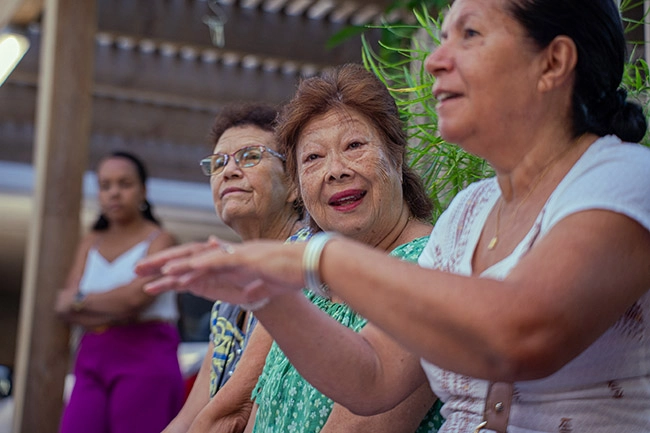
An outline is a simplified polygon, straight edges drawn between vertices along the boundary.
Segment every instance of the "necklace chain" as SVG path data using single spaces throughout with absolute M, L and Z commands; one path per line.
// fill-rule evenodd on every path
M 574 146 L 569 146 L 556 157 L 549 162 L 535 180 L 533 184 L 524 197 L 518 204 L 509 220 L 510 223 L 515 219 L 521 207 L 531 195 L 532 193 L 541 182 L 541 181 L 554 165 L 566 154 L 580 142 L 585 134 L 582 134 L 576 141 L 576 145 Z M 499 239 L 500 220 L 501 214 L 505 201 L 501 195 L 500 200 L 499 207 L 497 211 L 495 229 L 495 233 L 488 244 L 487 249 L 491 251 L 497 246 Z

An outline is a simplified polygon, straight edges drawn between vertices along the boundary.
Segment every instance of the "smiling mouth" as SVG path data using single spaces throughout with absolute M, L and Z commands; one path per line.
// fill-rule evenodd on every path
M 345 206 L 356 202 L 362 199 L 366 195 L 367 191 L 360 191 L 359 193 L 347 195 L 340 197 L 335 198 L 337 199 L 331 199 L 328 204 L 332 206 L 340 207 L 341 206 Z
M 235 193 L 240 193 L 245 192 L 244 190 L 237 188 L 228 188 L 221 193 L 221 198 L 226 197 L 224 196 L 229 195 Z
M 460 94 L 449 92 L 442 92 L 437 95 L 436 94 L 436 98 L 439 102 L 443 102 L 452 99 L 459 98 Z

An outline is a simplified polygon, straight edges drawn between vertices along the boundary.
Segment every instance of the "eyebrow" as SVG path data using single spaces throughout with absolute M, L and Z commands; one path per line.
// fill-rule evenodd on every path
M 474 10 L 468 10 L 470 11 L 465 10 L 460 12 L 457 19 L 453 24 L 453 27 L 458 28 L 462 28 L 470 18 L 481 15 L 480 13 Z M 446 21 L 444 19 L 441 28 L 441 35 L 446 35 L 448 32 L 448 27 L 450 26 L 445 26 Z

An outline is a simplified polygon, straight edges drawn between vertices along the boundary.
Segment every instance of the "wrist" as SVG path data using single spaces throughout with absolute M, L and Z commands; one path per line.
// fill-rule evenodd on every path
M 72 303 L 70 308 L 73 312 L 78 313 L 84 310 L 84 309 L 86 305 L 86 295 L 80 291 L 77 291 L 75 295 Z
M 239 304 L 241 308 L 250 312 L 254 312 L 262 308 L 267 305 L 270 301 L 270 298 L 266 297 L 257 301 L 249 303 L 245 303 Z
M 326 244 L 337 235 L 331 232 L 318 232 L 308 241 L 304 251 L 302 264 L 305 283 L 306 288 L 310 290 L 317 295 L 327 299 L 331 298 L 329 287 L 321 280 L 320 271 L 320 263 L 323 250 Z

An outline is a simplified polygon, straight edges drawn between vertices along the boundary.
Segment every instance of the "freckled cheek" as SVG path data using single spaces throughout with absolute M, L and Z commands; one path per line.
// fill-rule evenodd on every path
M 308 182 L 300 182 L 300 185 L 299 185 L 301 197 L 306 206 L 312 205 L 317 201 L 318 197 L 317 188 L 316 190 L 315 185 L 313 185 Z

